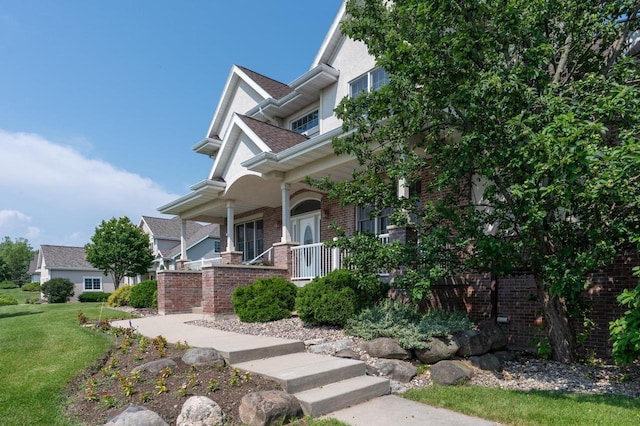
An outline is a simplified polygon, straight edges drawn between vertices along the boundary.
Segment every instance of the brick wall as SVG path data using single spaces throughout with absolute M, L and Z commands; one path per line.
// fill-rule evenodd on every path
M 200 272 L 194 271 L 162 271 L 157 274 L 158 290 L 158 312 L 163 315 L 167 314 L 184 313 L 191 312 L 191 308 L 201 306 L 202 300 L 202 276 Z
M 355 231 L 355 206 L 341 206 L 338 199 L 329 199 L 326 195 L 322 197 L 321 236 L 321 241 L 327 241 L 332 240 L 338 234 L 329 227 L 332 223 L 343 229 L 348 235 L 353 235 Z
M 233 291 L 236 287 L 243 286 L 251 283 L 257 279 L 278 276 L 288 278 L 288 271 L 280 268 L 237 265 L 224 265 L 205 268 L 202 272 L 202 304 L 204 313 L 211 315 L 222 315 L 234 313 L 231 302 L 231 298 Z

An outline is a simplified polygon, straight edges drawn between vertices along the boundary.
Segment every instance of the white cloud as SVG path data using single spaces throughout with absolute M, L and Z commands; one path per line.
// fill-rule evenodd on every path
M 71 147 L 57 144 L 35 134 L 9 132 L 0 130 L 0 201 L 0 230 L 10 237 L 24 237 L 30 240 L 39 238 L 42 244 L 84 245 L 93 233 L 95 227 L 103 220 L 126 215 L 136 224 L 142 214 L 159 216 L 156 208 L 178 197 L 169 193 L 153 181 L 103 161 L 88 158 Z M 18 236 L 8 232 L 20 232 Z

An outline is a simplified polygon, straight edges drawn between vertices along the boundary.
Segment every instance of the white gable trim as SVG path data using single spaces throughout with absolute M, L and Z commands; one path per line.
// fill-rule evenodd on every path
M 311 66 L 313 68 L 322 63 L 329 63 L 331 58 L 340 42 L 344 37 L 340 29 L 340 23 L 344 18 L 345 14 L 346 0 L 343 1 L 335 18 Z

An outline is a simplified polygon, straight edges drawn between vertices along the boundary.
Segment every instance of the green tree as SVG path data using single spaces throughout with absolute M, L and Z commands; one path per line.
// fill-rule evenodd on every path
M 149 237 L 136 226 L 126 216 L 118 219 L 113 218 L 108 221 L 102 221 L 91 238 L 91 243 L 85 245 L 85 249 L 87 261 L 106 275 L 111 274 L 114 280 L 116 290 L 125 276 L 133 276 L 146 273 L 153 262 L 153 255 L 149 245 Z
M 4 279 L 12 281 L 20 286 L 29 280 L 28 273 L 29 263 L 33 258 L 34 252 L 27 239 L 19 238 L 12 241 L 10 237 L 6 236 L 0 244 L 0 279 L 4 274 Z
M 343 33 L 364 43 L 379 65 L 390 73 L 390 82 L 381 89 L 342 100 L 335 113 L 342 119 L 345 136 L 334 141 L 335 153 L 354 155 L 363 166 L 349 183 L 315 182 L 345 203 L 374 207 L 374 213 L 393 206 L 392 222 L 399 225 L 411 223 L 417 235 L 416 244 L 403 247 L 404 255 L 394 256 L 395 264 L 385 265 L 405 270 L 405 283 L 416 299 L 427 296 L 430 284 L 448 274 L 471 269 L 506 274 L 523 267 L 533 275 L 544 313 L 544 321 L 555 359 L 565 362 L 575 360 L 576 336 L 571 319 L 579 314 L 579 297 L 586 284 L 587 273 L 612 262 L 617 251 L 640 234 L 640 98 L 638 65 L 625 55 L 628 36 L 639 28 L 638 1 L 531 0 L 487 1 L 350 0 L 347 4 L 347 18 L 342 25 Z M 398 181 L 410 188 L 422 180 L 422 190 L 435 196 L 421 205 L 414 196 L 397 197 Z

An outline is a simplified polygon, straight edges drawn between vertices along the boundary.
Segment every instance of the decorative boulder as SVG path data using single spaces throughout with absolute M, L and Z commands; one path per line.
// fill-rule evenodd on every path
M 325 354 L 332 355 L 337 352 L 343 350 L 350 348 L 353 344 L 353 341 L 349 339 L 345 339 L 336 341 L 317 344 L 307 346 L 310 353 L 321 354 Z
M 430 369 L 431 377 L 434 382 L 441 385 L 456 385 L 464 383 L 471 379 L 473 372 L 472 368 L 460 361 L 444 360 L 433 365 Z
M 473 356 L 469 358 L 469 360 L 473 366 L 486 371 L 491 371 L 495 372 L 502 371 L 503 367 L 503 363 L 499 358 L 492 354 L 488 353 L 480 356 Z
M 477 355 L 481 355 L 488 352 L 491 348 L 491 343 L 488 337 L 484 334 L 475 330 L 467 330 L 455 334 L 455 338 L 457 339 L 459 346 L 457 353 L 458 356 L 465 357 Z
M 108 420 L 105 426 L 169 426 L 169 424 L 162 419 L 157 413 L 141 406 L 131 405 L 119 414 L 108 419 Z
M 360 349 L 365 351 L 372 357 L 392 359 L 408 359 L 412 358 L 412 353 L 401 347 L 395 339 L 389 338 L 378 338 L 373 340 L 362 342 L 360 345 Z
M 494 352 L 500 350 L 505 349 L 508 344 L 508 339 L 506 334 L 503 330 L 498 324 L 493 321 L 484 321 L 478 324 L 478 329 L 481 333 L 485 335 L 489 341 L 490 345 L 490 351 Z
M 175 369 L 177 366 L 176 362 L 170 359 L 163 358 L 158 360 L 154 361 L 135 367 L 132 371 L 134 372 L 138 371 L 142 374 L 157 375 L 165 368 Z
M 351 349 L 343 349 L 339 351 L 337 351 L 334 355 L 334 356 L 342 358 L 346 358 L 359 360 L 360 359 L 360 355 L 358 353 Z
M 274 424 L 281 424 L 300 415 L 302 411 L 299 401 L 293 396 L 283 391 L 262 391 L 258 392 L 252 392 L 244 396 L 241 401 L 239 408 L 239 414 L 242 422 L 250 426 L 266 426 Z
M 410 382 L 417 374 L 417 368 L 410 363 L 397 360 L 391 360 L 379 359 L 374 363 L 374 367 L 383 375 L 388 377 L 393 380 L 404 383 Z
M 224 358 L 215 349 L 211 348 L 193 348 L 186 351 L 183 356 L 182 361 L 189 365 L 204 366 L 202 365 L 213 366 L 224 366 L 225 362 Z
M 417 349 L 414 351 L 417 359 L 424 364 L 434 364 L 442 360 L 451 359 L 459 349 L 459 345 L 455 337 L 448 338 L 444 337 L 434 337 L 428 342 L 430 348 L 426 349 Z
M 225 421 L 225 416 L 218 404 L 212 400 L 204 396 L 192 396 L 184 403 L 176 423 L 177 426 L 214 426 L 223 425 Z

